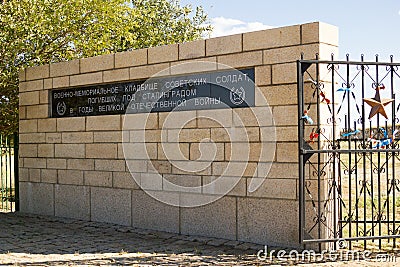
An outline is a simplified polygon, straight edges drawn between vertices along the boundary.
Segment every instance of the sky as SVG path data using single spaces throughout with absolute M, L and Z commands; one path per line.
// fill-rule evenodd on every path
M 394 56 L 394 62 L 400 62 L 400 0 L 329 0 L 282 0 L 278 1 L 266 0 L 181 0 L 182 5 L 202 6 L 205 10 L 214 29 L 213 37 L 219 36 L 283 26 L 319 21 L 334 25 L 339 28 L 339 55 L 338 59 L 343 60 L 348 52 L 351 60 L 359 60 L 362 53 L 366 60 L 375 60 L 375 55 L 380 54 L 380 61 L 390 61 L 390 55 Z

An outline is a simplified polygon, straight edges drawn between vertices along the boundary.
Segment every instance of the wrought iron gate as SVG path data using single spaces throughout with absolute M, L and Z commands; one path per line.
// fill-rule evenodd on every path
M 19 210 L 19 204 L 18 169 L 18 135 L 14 134 L 13 136 L 6 136 L 0 135 L 0 148 L 1 152 L 0 163 L 0 195 L 1 199 L 0 204 L 0 211 L 4 212 L 11 212 Z
M 373 246 L 381 249 L 399 247 L 400 229 L 400 98 L 400 63 L 393 63 L 393 56 L 388 63 L 379 62 L 378 55 L 375 62 L 365 62 L 362 55 L 360 62 L 346 61 L 334 61 L 332 56 L 332 61 L 313 60 L 298 60 L 299 159 L 299 216 L 300 242 L 304 244 L 332 242 L 335 248 L 369 247 Z

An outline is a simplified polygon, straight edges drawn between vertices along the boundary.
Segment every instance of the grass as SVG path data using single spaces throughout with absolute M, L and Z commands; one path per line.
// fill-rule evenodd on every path
M 8 185 L 7 184 L 7 188 L 5 183 L 0 183 L 0 211 L 3 212 L 11 212 L 15 211 L 15 188 Z M 0 178 L 1 180 L 1 176 Z
M 364 171 L 363 166 L 363 160 L 356 162 L 356 158 L 350 159 L 348 155 L 344 156 L 345 160 L 352 166 L 357 166 L 358 172 L 351 175 L 343 175 L 342 178 L 345 185 L 343 187 L 343 200 L 348 210 L 346 213 L 353 213 L 354 219 L 362 221 L 366 220 L 370 223 L 350 223 L 344 227 L 343 232 L 344 237 L 353 237 L 359 235 L 377 235 L 382 236 L 393 235 L 393 230 L 400 226 L 399 222 L 393 225 L 393 221 L 400 221 L 400 192 L 397 187 L 392 185 L 392 181 L 400 176 L 400 160 L 396 157 L 389 153 L 376 153 L 366 157 L 366 167 Z M 383 249 L 397 248 L 400 244 L 387 239 L 371 241 L 352 242 L 355 247 L 362 247 L 365 245 L 370 249 L 374 249 L 378 248 Z M 355 185 L 356 176 L 361 182 L 368 181 L 364 188 L 361 184 Z M 383 167 L 384 172 L 379 175 L 374 169 Z M 354 183 L 349 184 L 350 180 Z M 352 200 L 350 203 L 350 195 Z
M 373 150 L 373 153 L 365 153 L 365 169 L 363 165 L 364 161 L 363 154 L 340 154 L 340 159 L 334 167 L 332 163 L 330 168 L 336 168 L 336 172 L 339 174 L 336 179 L 337 183 L 341 183 L 336 191 L 336 199 L 341 191 L 341 202 L 335 201 L 330 200 L 330 205 L 325 214 L 333 214 L 333 204 L 336 203 L 337 211 L 341 210 L 342 218 L 346 217 L 347 221 L 342 223 L 337 229 L 342 229 L 341 238 L 345 238 L 368 235 L 381 236 L 393 235 L 393 229 L 397 230 L 396 234 L 400 234 L 400 156 L 396 157 L 391 153 L 378 153 L 380 150 Z M 367 248 L 372 250 L 377 249 L 389 250 L 391 249 L 400 248 L 400 240 L 393 244 L 393 239 L 384 239 L 372 241 L 355 241 L 351 242 L 353 247 L 358 248 Z M 383 168 L 382 172 L 378 174 L 377 168 Z M 333 178 L 325 178 L 332 184 Z M 342 146 L 342 150 L 348 148 L 347 144 Z M 346 172 L 346 169 L 352 169 L 353 173 Z M 328 198 L 333 200 L 333 194 Z M 315 190 L 312 195 L 317 195 Z M 396 184 L 393 185 L 393 178 Z M 351 221 L 347 219 L 351 216 Z M 364 224 L 364 220 L 369 222 Z M 393 226 L 393 221 L 396 221 Z M 381 212 L 379 216 L 379 209 Z
M 2 147 L 0 150 L 2 154 L 0 158 L 0 211 L 15 211 L 15 193 L 14 172 L 14 155 L 13 150 L 7 147 L 6 148 Z

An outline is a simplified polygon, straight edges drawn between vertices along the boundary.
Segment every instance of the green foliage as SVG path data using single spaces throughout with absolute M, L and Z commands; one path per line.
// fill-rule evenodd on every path
M 191 6 L 180 7 L 179 1 L 175 0 L 168 1 L 164 0 L 132 0 L 136 12 L 133 23 L 133 27 L 130 31 L 132 35 L 133 42 L 128 44 L 129 48 L 139 48 L 156 46 L 195 40 L 200 38 L 211 30 L 210 26 L 205 24 L 207 17 L 201 7 L 197 7 L 193 16 L 191 15 L 193 11 Z
M 78 0 L 74 1 L 64 0 L 8 0 L 0 2 L 0 133 L 11 133 L 18 130 L 18 73 L 22 68 L 114 52 L 194 40 L 200 38 L 210 30 L 206 16 L 201 8 L 196 8 L 194 15 L 191 6 L 180 6 L 178 1 L 172 0 L 134 0 L 130 3 L 123 0 Z

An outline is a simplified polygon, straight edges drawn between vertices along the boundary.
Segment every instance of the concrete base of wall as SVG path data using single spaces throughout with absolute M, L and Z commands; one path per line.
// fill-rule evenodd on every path
M 298 243 L 294 242 L 298 236 L 297 224 L 298 220 L 297 202 L 293 200 L 260 199 L 230 196 L 226 196 L 213 203 L 204 206 L 193 208 L 175 207 L 160 202 L 147 195 L 144 191 L 83 186 L 20 182 L 20 211 L 26 213 L 71 218 L 91 221 L 112 223 L 144 229 L 199 236 L 210 237 L 249 242 L 265 245 L 273 245 L 289 247 L 299 247 Z

